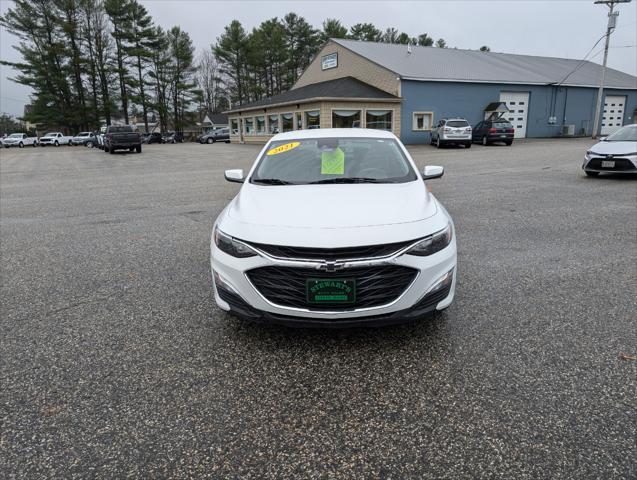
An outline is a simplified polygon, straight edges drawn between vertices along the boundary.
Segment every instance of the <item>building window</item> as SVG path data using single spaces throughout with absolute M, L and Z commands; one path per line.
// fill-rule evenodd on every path
M 234 135 L 239 135 L 239 120 L 235 118 L 234 117 L 231 121 L 230 125 L 231 127 L 231 133 Z
M 285 113 L 281 115 L 281 127 L 282 127 L 281 131 L 284 132 L 292 131 L 294 129 L 293 124 L 293 114 L 291 113 Z
M 320 110 L 314 110 L 305 112 L 306 129 L 320 129 Z
M 332 128 L 356 128 L 360 127 L 361 117 L 361 110 L 332 110 Z
M 274 115 L 270 115 L 269 118 L 269 133 L 271 134 L 275 134 L 279 133 L 279 116 L 280 115 L 276 114 Z
M 303 116 L 301 112 L 297 112 L 295 115 L 295 126 L 296 130 L 301 130 L 303 129 L 303 125 L 302 120 L 303 122 Z
M 266 133 L 265 124 L 265 117 L 263 116 L 258 116 L 256 117 L 255 118 L 255 130 L 257 134 L 262 134 Z
M 250 135 L 254 133 L 254 118 L 250 117 L 251 118 L 245 118 L 244 121 L 245 134 Z
M 366 128 L 373 129 L 392 131 L 392 110 L 366 110 Z
M 433 112 L 413 112 L 412 130 L 417 131 L 426 131 L 431 130 L 433 122 Z

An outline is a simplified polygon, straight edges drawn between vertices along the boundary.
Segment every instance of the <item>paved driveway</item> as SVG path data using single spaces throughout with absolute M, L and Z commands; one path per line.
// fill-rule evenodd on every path
M 588 140 L 538 140 L 503 146 L 437 150 L 428 146 L 410 148 L 418 164 L 444 164 L 446 176 L 429 184 L 456 220 L 459 250 L 459 282 L 455 304 L 442 315 L 403 327 L 348 331 L 307 331 L 246 324 L 221 312 L 212 302 L 208 247 L 212 221 L 239 187 L 223 181 L 223 169 L 249 166 L 258 149 L 252 145 L 145 145 L 143 154 L 108 154 L 75 146 L 0 151 L 1 298 L 0 341 L 0 470 L 3 478 L 119 478 L 198 477 L 221 478 L 504 478 L 636 478 L 636 361 L 619 359 L 620 352 L 636 355 L 637 185 L 635 178 L 585 178 L 580 168 L 583 153 L 592 143 Z

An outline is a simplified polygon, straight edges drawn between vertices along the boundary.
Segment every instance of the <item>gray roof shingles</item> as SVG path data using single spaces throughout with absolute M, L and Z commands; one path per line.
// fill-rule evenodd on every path
M 341 98 L 364 99 L 401 100 L 397 97 L 352 77 L 345 77 L 317 83 L 290 90 L 274 96 L 232 108 L 229 112 L 233 112 L 262 107 L 263 108 L 273 105 L 288 103 L 292 103 L 296 101 L 305 102 L 310 99 L 317 98 Z
M 413 46 L 409 54 L 406 45 L 369 42 L 338 39 L 332 41 L 392 71 L 405 79 L 497 83 L 546 84 L 560 83 L 570 86 L 584 86 L 595 87 L 599 85 L 602 69 L 601 65 L 588 61 L 584 62 L 578 67 L 580 60 L 455 49 Z M 637 89 L 637 77 L 608 67 L 606 77 L 606 86 L 612 88 Z

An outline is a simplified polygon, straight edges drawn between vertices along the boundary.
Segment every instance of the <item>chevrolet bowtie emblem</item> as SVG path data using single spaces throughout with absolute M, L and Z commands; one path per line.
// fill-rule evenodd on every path
M 344 268 L 344 264 L 339 262 L 331 261 L 327 261 L 320 265 L 319 265 L 318 269 L 328 272 L 335 272 Z

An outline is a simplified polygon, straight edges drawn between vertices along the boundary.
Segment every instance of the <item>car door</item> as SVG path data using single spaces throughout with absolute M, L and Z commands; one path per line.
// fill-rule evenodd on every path
M 477 124 L 473 129 L 472 134 L 472 140 L 475 140 L 480 138 L 480 134 L 483 128 L 483 127 L 486 122 L 482 121 Z

